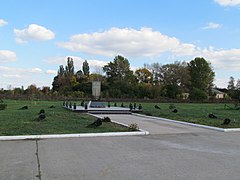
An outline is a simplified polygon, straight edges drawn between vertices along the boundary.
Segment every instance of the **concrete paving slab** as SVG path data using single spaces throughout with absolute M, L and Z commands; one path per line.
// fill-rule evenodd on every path
M 163 121 L 146 117 L 135 116 L 133 115 L 128 115 L 106 114 L 102 114 L 98 116 L 104 117 L 108 116 L 110 118 L 115 121 L 126 124 L 129 124 L 127 125 L 134 123 L 138 124 L 139 128 L 143 129 L 147 131 L 151 134 L 168 134 L 187 133 L 206 132 L 210 131 L 210 130 L 197 127 L 193 127 L 188 125 L 178 124 L 176 123 Z
M 144 180 L 148 179 L 155 180 L 163 179 L 168 180 L 191 180 L 214 179 L 223 180 L 228 179 L 232 180 L 239 179 L 240 151 L 240 147 L 239 134 L 229 134 L 223 137 L 219 131 L 212 134 L 201 133 L 193 134 L 192 133 L 180 134 L 155 135 L 132 137 L 105 137 L 91 138 L 69 139 L 52 139 L 39 141 L 39 153 L 42 175 L 42 179 L 46 179 L 51 180 L 55 179 L 62 180 L 68 179 L 75 180 L 81 179 L 102 180 L 110 180 L 114 179 L 123 180 Z
M 36 176 L 39 174 L 38 170 L 38 166 L 36 154 L 36 142 L 34 141 L 0 141 L 0 179 L 3 180 L 36 180 L 40 179 Z

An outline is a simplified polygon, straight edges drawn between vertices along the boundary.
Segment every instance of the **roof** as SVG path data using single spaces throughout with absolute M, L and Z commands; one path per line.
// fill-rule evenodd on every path
M 212 89 L 212 93 L 219 94 L 226 94 L 216 89 Z

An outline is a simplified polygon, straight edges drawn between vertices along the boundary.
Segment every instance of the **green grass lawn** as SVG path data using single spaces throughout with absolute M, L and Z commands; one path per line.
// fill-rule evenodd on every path
M 8 107 L 4 110 L 0 110 L 0 135 L 30 135 L 53 134 L 58 134 L 81 133 L 87 133 L 110 132 L 122 132 L 129 131 L 129 129 L 125 127 L 112 123 L 108 123 L 104 122 L 100 127 L 94 128 L 87 128 L 85 127 L 97 119 L 85 114 L 75 113 L 68 110 L 62 107 L 62 101 L 33 101 L 11 100 L 4 100 Z M 38 114 L 41 109 L 45 109 L 46 119 L 42 121 L 33 120 L 38 117 Z M 20 110 L 18 109 L 24 106 L 28 106 L 28 110 Z M 50 106 L 55 106 L 55 108 L 50 108 Z
M 224 104 L 214 104 L 186 103 L 175 103 L 176 108 L 178 111 L 177 113 L 173 113 L 169 108 L 170 103 L 141 103 L 143 107 L 143 111 L 142 114 L 150 114 L 153 116 L 161 117 L 166 118 L 193 123 L 212 126 L 224 128 L 240 128 L 240 110 L 234 110 L 226 109 L 224 108 Z M 229 118 L 232 122 L 228 125 L 222 125 L 224 118 Z M 208 117 L 208 113 L 212 113 L 218 117 L 217 119 L 212 119 Z M 157 109 L 153 107 L 157 105 L 162 109 Z M 229 104 L 229 106 L 234 106 L 231 104 Z

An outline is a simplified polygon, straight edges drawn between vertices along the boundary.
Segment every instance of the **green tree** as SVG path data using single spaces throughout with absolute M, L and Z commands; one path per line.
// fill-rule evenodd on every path
M 108 64 L 103 67 L 103 70 L 106 74 L 107 81 L 109 84 L 110 89 L 108 91 L 110 92 L 107 94 L 111 94 L 114 97 L 122 97 L 120 96 L 129 97 L 134 96 L 134 91 L 136 84 L 136 78 L 133 74 L 133 71 L 130 70 L 130 65 L 128 59 L 125 58 L 119 55 L 114 58 L 113 62 L 108 63 Z
M 190 84 L 191 82 L 190 89 L 190 97 L 191 99 L 195 99 L 198 98 L 193 96 L 197 93 L 194 92 L 199 92 L 195 89 L 197 89 L 203 92 L 202 94 L 206 93 L 206 94 L 210 95 L 210 93 L 213 87 L 213 82 L 215 74 L 212 69 L 210 62 L 208 62 L 203 58 L 198 57 L 188 63 L 188 67 L 190 76 Z M 201 97 L 206 99 L 208 97 L 203 96 Z
M 58 72 L 57 76 L 54 77 L 52 84 L 52 91 L 55 92 L 60 92 L 60 94 L 64 94 L 69 93 L 66 91 L 71 91 L 73 85 L 76 85 L 74 77 L 74 63 L 72 58 L 68 57 L 67 60 L 67 64 L 64 70 L 64 66 L 62 65 L 59 66 Z
M 114 61 L 109 63 L 103 67 L 103 71 L 105 72 L 109 82 L 114 82 L 114 80 L 123 80 L 127 79 L 131 76 L 133 76 L 133 72 L 130 69 L 130 65 L 128 59 L 125 58 L 119 55 L 114 58 Z
M 163 89 L 165 89 L 165 95 L 170 98 L 177 98 L 175 97 L 180 96 L 181 93 L 189 91 L 186 89 L 190 79 L 189 77 L 189 73 L 186 62 L 180 62 L 176 61 L 176 62 L 172 64 L 168 64 L 164 65 L 160 68 L 159 77 L 160 84 L 161 84 Z
M 170 98 L 174 98 L 179 97 L 181 93 L 190 91 L 187 89 L 190 79 L 187 64 L 185 61 L 181 62 L 177 61 L 171 64 L 162 65 L 158 63 L 155 63 L 150 66 L 151 70 L 152 68 L 153 76 L 153 84 L 156 85 L 160 86 L 162 96 L 166 96 Z
M 85 76 L 89 76 L 90 72 L 89 64 L 88 63 L 86 59 L 83 63 L 82 67 L 83 73 Z
M 141 69 L 137 69 L 135 72 L 135 74 L 139 83 L 152 83 L 153 79 L 153 74 L 146 68 L 139 68 Z
M 53 78 L 52 87 L 52 91 L 54 92 L 58 92 L 60 88 L 59 77 L 60 76 L 56 76 Z
M 65 70 L 66 77 L 67 76 L 72 76 L 74 73 L 74 67 L 73 58 L 69 57 L 67 59 L 67 64 Z
M 204 100 L 208 98 L 208 94 L 204 91 L 197 88 L 193 88 L 190 92 L 189 97 L 191 100 L 195 100 L 200 101 Z
M 41 92 L 45 95 L 48 95 L 50 92 L 50 87 L 46 86 L 42 87 L 42 88 Z
M 229 80 L 227 88 L 228 90 L 228 94 L 231 98 L 236 99 L 238 98 L 237 87 L 236 88 L 237 84 L 236 85 L 235 87 L 235 81 L 234 77 L 231 76 Z
M 227 89 L 230 90 L 235 90 L 236 89 L 235 85 L 235 81 L 234 77 L 231 76 L 229 81 L 228 84 Z
M 58 74 L 59 76 L 63 76 L 65 72 L 65 70 L 63 66 L 64 65 L 60 65 L 59 67 Z

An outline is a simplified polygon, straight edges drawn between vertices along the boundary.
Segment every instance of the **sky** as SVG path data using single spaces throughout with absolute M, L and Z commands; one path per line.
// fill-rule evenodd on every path
M 75 71 L 81 69 L 84 59 L 89 62 L 91 72 L 102 72 L 101 67 L 112 61 L 116 55 L 122 55 L 128 59 L 133 70 L 140 68 L 147 64 L 157 63 L 164 64 L 173 63 L 177 61 L 190 61 L 197 57 L 203 57 L 210 62 L 216 75 L 214 83 L 217 87 L 226 88 L 231 75 L 236 79 L 240 79 L 240 20 L 240 0 L 140 0 L 36 0 L 0 0 L 0 88 L 9 89 L 22 86 L 26 88 L 33 83 L 38 87 L 51 86 L 54 76 L 56 76 L 59 65 L 66 65 L 66 57 L 72 57 L 74 61 Z

